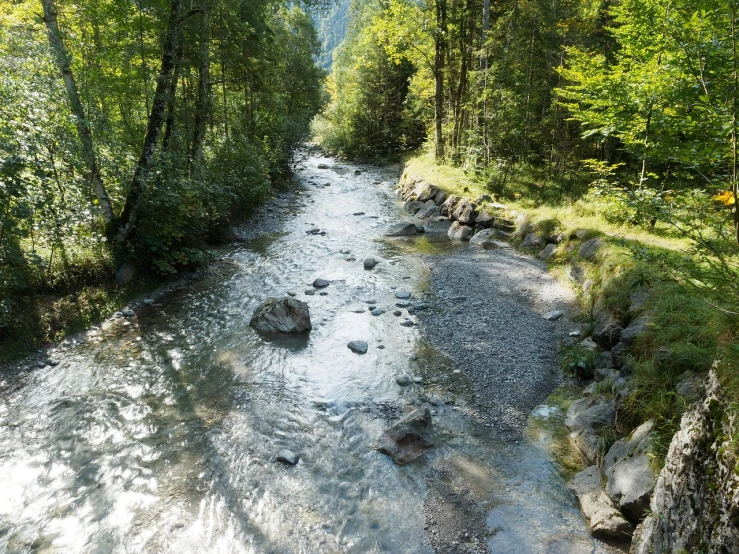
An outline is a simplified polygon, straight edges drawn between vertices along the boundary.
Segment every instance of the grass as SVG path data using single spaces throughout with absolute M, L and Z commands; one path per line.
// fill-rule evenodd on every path
M 504 188 L 455 167 L 434 165 L 433 154 L 423 152 L 406 158 L 405 169 L 411 176 L 433 183 L 449 193 L 472 198 L 498 191 L 497 200 L 507 205 L 511 211 L 526 215 L 526 223 L 520 226 L 547 237 L 560 232 L 562 239 L 549 266 L 552 272 L 572 283 L 579 297 L 584 330 L 592 330 L 592 319 L 598 310 L 608 310 L 626 322 L 644 313 L 652 314 L 648 328 L 632 348 L 634 367 L 628 394 L 620 401 L 619 432 L 625 435 L 647 419 L 654 419 L 656 432 L 655 444 L 657 461 L 661 463 L 687 405 L 675 390 L 685 371 L 704 376 L 717 358 L 717 372 L 733 414 L 739 412 L 739 317 L 735 314 L 725 313 L 711 305 L 700 291 L 685 281 L 666 273 L 650 260 L 661 258 L 670 264 L 679 265 L 690 247 L 689 241 L 676 235 L 665 224 L 649 229 L 606 221 L 597 206 L 542 190 L 540 178 L 528 169 L 512 175 Z M 576 346 L 563 351 L 561 361 L 563 371 L 579 378 L 591 376 L 594 362 L 593 355 Z M 583 241 L 596 236 L 601 237 L 603 244 L 595 259 L 589 262 L 579 258 L 578 250 Z M 632 293 L 649 289 L 649 299 L 638 313 L 629 314 Z M 573 282 L 569 277 L 572 266 L 577 266 L 584 272 L 581 279 Z M 596 390 L 607 396 L 613 394 L 604 383 Z M 513 242 L 519 244 L 528 230 L 513 236 Z M 612 443 L 615 437 L 603 437 L 604 443 Z M 734 440 L 739 452 L 739 435 Z

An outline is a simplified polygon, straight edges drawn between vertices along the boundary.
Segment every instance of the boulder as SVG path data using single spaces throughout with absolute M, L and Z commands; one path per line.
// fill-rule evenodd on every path
M 634 317 L 644 306 L 648 300 L 651 292 L 648 288 L 641 288 L 635 292 L 630 295 L 630 306 L 628 312 L 629 316 Z
M 618 510 L 603 489 L 600 471 L 596 465 L 592 465 L 574 476 L 566 486 L 576 496 L 582 512 L 587 521 L 590 532 L 597 538 L 609 540 L 628 540 L 633 532 L 633 527 Z
M 417 213 L 423 207 L 424 203 L 417 200 L 409 200 L 404 203 L 404 209 L 412 215 Z
M 422 182 L 417 185 L 415 189 L 416 196 L 418 201 L 422 202 L 426 202 L 434 199 L 439 192 L 439 188 L 434 185 L 427 183 Z
M 617 318 L 610 311 L 603 311 L 597 316 L 592 335 L 592 340 L 604 349 L 609 349 L 619 342 L 621 333 L 623 328 Z
M 628 373 L 632 371 L 634 367 L 633 358 L 631 355 L 629 346 L 622 341 L 620 341 L 611 348 L 610 356 L 611 365 L 615 368 L 620 369 Z
M 411 236 L 415 236 L 418 232 L 418 228 L 414 223 L 410 222 L 403 222 L 392 225 L 385 231 L 384 236 L 389 237 Z
M 531 249 L 540 248 L 544 246 L 544 240 L 535 233 L 530 231 L 525 237 L 520 246 L 523 249 Z
M 456 206 L 451 216 L 452 219 L 457 221 L 462 224 L 470 225 L 475 223 L 476 215 L 476 205 L 470 200 L 464 197 Z
M 422 208 L 416 213 L 416 217 L 422 220 L 431 217 L 439 215 L 439 210 L 433 200 L 429 200 L 424 203 Z
M 495 216 L 493 212 L 489 210 L 485 209 L 478 213 L 475 220 L 476 224 L 484 228 L 488 228 L 492 227 L 495 220 Z
M 318 278 L 313 281 L 312 286 L 315 288 L 324 288 L 329 286 L 330 282 L 330 281 L 327 280 L 322 278 Z
M 502 249 L 511 248 L 510 243 L 498 240 L 486 240 L 479 245 L 484 249 L 495 249 L 500 248 Z
M 298 333 L 312 329 L 308 305 L 302 301 L 286 296 L 281 298 L 269 297 L 255 311 L 250 321 L 250 325 L 260 332 L 267 333 L 273 332 L 292 333 Z
M 647 328 L 650 318 L 648 314 L 644 314 L 631 322 L 621 333 L 620 340 L 629 346 L 633 344 L 639 336 L 641 336 Z
M 492 196 L 488 194 L 481 194 L 475 201 L 476 204 L 480 205 L 486 202 L 492 202 L 493 200 Z
M 365 354 L 368 350 L 368 346 L 367 342 L 363 341 L 356 340 L 348 343 L 347 346 L 351 351 L 357 354 Z
M 589 463 L 595 462 L 598 453 L 599 431 L 605 428 L 613 427 L 615 420 L 615 411 L 613 402 L 595 397 L 588 397 L 573 402 L 568 410 L 565 421 L 565 425 L 570 432 L 569 438 Z
M 600 238 L 594 238 L 584 242 L 580 247 L 579 252 L 580 257 L 586 260 L 591 261 L 595 259 L 595 257 L 602 246 L 603 242 Z
M 391 427 L 382 433 L 375 446 L 378 451 L 391 457 L 397 464 L 405 464 L 414 460 L 434 446 L 431 412 L 428 408 L 413 411 L 402 418 Z
M 451 217 L 454 210 L 457 205 L 461 199 L 461 197 L 454 195 L 449 195 L 445 200 L 440 207 L 440 214 L 444 216 Z
M 676 393 L 682 397 L 686 404 L 692 404 L 704 398 L 706 392 L 704 379 L 688 370 L 677 377 L 678 382 L 676 386 Z
M 452 223 L 451 219 L 440 216 L 436 217 L 432 217 L 425 221 L 424 226 L 424 232 L 427 234 L 448 234 L 449 229 Z
M 554 254 L 557 248 L 556 244 L 548 244 L 538 253 L 537 257 L 546 261 L 548 261 Z
M 454 221 L 451 225 L 448 232 L 448 237 L 453 240 L 468 241 L 472 238 L 473 234 L 473 228 L 463 225 L 456 221 Z
M 603 459 L 604 474 L 607 480 L 606 491 L 608 495 L 628 518 L 633 521 L 640 521 L 647 510 L 657 479 L 651 467 L 649 457 L 651 449 L 651 434 L 653 427 L 653 421 L 648 421 L 637 428 L 629 439 L 622 439 L 615 442 Z
M 470 240 L 470 244 L 480 246 L 484 243 L 491 240 L 493 236 L 495 236 L 495 229 L 483 229 L 475 234 Z
M 318 164 L 317 167 L 317 169 L 328 169 L 331 167 L 326 164 Z
M 447 198 L 447 194 L 444 190 L 440 190 L 434 199 L 435 203 L 440 206 L 445 202 Z

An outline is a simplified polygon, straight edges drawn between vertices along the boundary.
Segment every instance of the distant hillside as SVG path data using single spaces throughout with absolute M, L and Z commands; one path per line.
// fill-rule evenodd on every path
M 322 45 L 322 53 L 318 59 L 318 64 L 326 70 L 331 70 L 333 52 L 345 37 L 349 18 L 350 7 L 352 0 L 337 0 L 335 5 L 324 14 L 317 15 L 314 20 Z

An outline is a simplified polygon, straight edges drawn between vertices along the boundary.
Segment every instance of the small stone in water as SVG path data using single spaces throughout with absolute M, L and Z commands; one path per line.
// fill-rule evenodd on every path
M 401 322 L 400 321 L 400 325 L 406 327 L 413 327 L 414 325 L 414 323 L 410 320 L 405 320 Z
M 313 287 L 318 288 L 325 288 L 325 287 L 329 286 L 330 282 L 328 280 L 321 278 L 317 278 L 312 283 Z
M 371 312 L 373 316 L 379 316 L 386 312 L 382 308 L 376 307 L 372 309 Z
M 306 295 L 315 295 L 315 290 L 313 289 L 307 289 L 309 290 L 305 290 L 304 293 Z
M 365 354 L 368 350 L 368 344 L 364 341 L 350 341 L 347 346 L 352 352 L 359 354 Z
M 293 466 L 297 464 L 299 460 L 299 456 L 291 451 L 287 449 L 282 449 L 279 453 L 277 457 L 277 461 L 285 464 Z
M 397 316 L 401 316 L 402 315 L 402 311 L 400 310 L 395 310 L 393 313 L 393 315 Z
M 410 298 L 412 294 L 408 291 L 402 290 L 395 292 L 395 297 L 402 300 L 406 300 Z
M 412 354 L 408 356 L 408 359 L 413 361 L 418 359 L 418 356 L 416 354 Z
M 365 215 L 365 212 L 360 212 L 362 211 L 353 213 L 354 216 L 358 216 Z
M 411 385 L 412 381 L 410 377 L 406 375 L 402 375 L 396 378 L 396 380 L 397 384 L 401 386 L 406 386 Z
M 421 384 L 423 383 L 423 379 L 420 377 L 415 377 L 413 380 L 415 384 Z
M 295 297 L 296 295 L 297 294 L 293 291 L 288 291 L 287 294 L 292 297 Z
M 37 363 L 37 367 L 42 368 L 44 368 L 46 365 L 47 364 L 43 361 L 38 361 Z
M 372 258 L 366 258 L 363 262 L 364 269 L 366 270 L 370 270 L 374 268 L 379 262 L 376 259 Z
M 318 294 L 321 296 L 328 296 L 328 292 L 324 291 L 323 291 Z

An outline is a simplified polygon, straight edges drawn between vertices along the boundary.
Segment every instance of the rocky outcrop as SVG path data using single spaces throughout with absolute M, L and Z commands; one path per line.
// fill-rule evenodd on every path
M 565 425 L 570 432 L 569 438 L 588 462 L 592 463 L 596 460 L 598 452 L 599 433 L 603 428 L 613 427 L 615 420 L 615 411 L 613 402 L 593 397 L 588 397 L 573 402 L 568 410 L 565 421 Z
M 603 469 L 607 480 L 606 491 L 624 515 L 633 521 L 640 521 L 649 504 L 650 498 L 656 484 L 656 476 L 650 464 L 652 421 L 648 421 L 636 429 L 629 439 L 622 439 L 615 442 L 604 457 L 603 462 Z
M 405 464 L 414 460 L 434 446 L 431 412 L 428 408 L 416 410 L 405 416 L 381 434 L 375 446 L 378 451 L 392 457 L 397 464 Z
M 586 241 L 582 243 L 580 247 L 579 252 L 580 257 L 589 261 L 593 261 L 598 252 L 601 248 L 603 244 L 602 240 L 598 238 L 594 238 Z
M 592 465 L 574 476 L 566 487 L 576 496 L 582 512 L 588 524 L 589 529 L 593 536 L 603 539 L 625 541 L 630 539 L 633 532 L 633 527 L 618 510 L 603 489 L 601 474 L 597 465 Z
M 460 201 L 461 197 L 454 195 L 449 195 L 444 202 L 440 205 L 440 214 L 444 216 L 451 217 L 457 205 Z
M 427 234 L 447 234 L 452 223 L 451 219 L 439 216 L 429 218 L 424 224 L 424 232 Z
M 417 211 L 415 215 L 420 219 L 426 219 L 430 217 L 437 216 L 439 215 L 439 210 L 437 206 L 433 200 L 427 200 L 423 205 L 420 210 Z
M 256 309 L 250 321 L 250 325 L 260 332 L 265 333 L 277 332 L 288 333 L 298 333 L 312 329 L 308 305 L 300 300 L 287 296 L 280 298 L 269 297 Z
M 631 550 L 631 554 L 664 554 L 682 552 L 739 553 L 739 479 L 736 449 L 731 438 L 737 435 L 739 423 L 736 415 L 729 410 L 714 369 L 710 373 L 706 399 L 685 413 L 679 430 L 673 438 L 662 470 L 659 475 L 650 506 L 651 512 L 637 530 Z
M 529 249 L 540 248 L 544 246 L 544 240 L 535 233 L 531 232 L 526 235 L 523 241 L 520 246 L 524 249 Z

